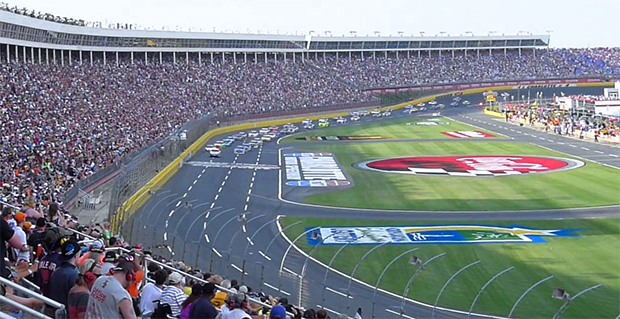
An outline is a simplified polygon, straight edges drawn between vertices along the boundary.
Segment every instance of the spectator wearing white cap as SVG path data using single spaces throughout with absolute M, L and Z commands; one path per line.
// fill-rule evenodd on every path
M 173 317 L 178 317 L 182 310 L 182 303 L 187 297 L 183 290 L 183 283 L 184 279 L 182 275 L 177 272 L 172 272 L 168 277 L 168 284 L 163 291 L 160 300 L 160 304 L 168 304 L 171 309 Z

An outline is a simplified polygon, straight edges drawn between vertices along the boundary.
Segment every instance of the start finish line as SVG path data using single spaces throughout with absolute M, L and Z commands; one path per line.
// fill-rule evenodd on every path
M 210 168 L 220 168 L 247 169 L 251 170 L 255 169 L 264 170 L 278 170 L 281 168 L 276 165 L 263 164 L 243 163 L 213 162 L 192 161 L 184 163 L 187 165 Z

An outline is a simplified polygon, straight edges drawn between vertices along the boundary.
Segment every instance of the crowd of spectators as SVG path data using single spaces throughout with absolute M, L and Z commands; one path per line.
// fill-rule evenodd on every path
M 0 10 L 8 11 L 9 12 L 43 20 L 59 23 L 80 26 L 86 26 L 86 22 L 82 19 L 77 19 L 65 17 L 57 16 L 47 13 L 38 12 L 34 10 L 26 8 L 19 8 L 16 6 L 11 7 L 8 3 L 2 2 L 0 5 Z
M 316 65 L 327 70 L 332 74 L 354 85 L 364 88 L 433 84 L 438 83 L 473 82 L 500 80 L 561 78 L 585 76 L 620 76 L 620 48 L 598 48 L 594 49 L 561 49 L 539 50 L 534 56 L 531 51 L 520 55 L 512 50 L 504 56 L 503 52 L 490 55 L 483 50 L 479 57 L 474 50 L 467 55 L 462 52 L 453 57 L 445 50 L 440 58 L 435 50 L 430 57 L 425 52 L 419 57 L 415 53 L 406 58 L 402 52 L 399 59 L 393 53 L 386 58 L 380 53 L 374 58 L 366 56 L 364 60 L 332 57 L 315 60 Z
M 0 293 L 16 303 L 54 318 L 83 319 L 139 318 L 158 319 L 171 317 L 185 319 L 206 319 L 295 318 L 320 319 L 329 318 L 324 310 L 302 309 L 290 304 L 286 298 L 278 298 L 253 289 L 232 278 L 226 278 L 186 266 L 183 262 L 166 260 L 138 246 L 127 245 L 122 239 L 111 235 L 108 224 L 92 224 L 88 226 L 81 226 L 75 221 L 54 222 L 48 217 L 55 204 L 44 207 L 41 217 L 35 218 L 27 216 L 28 208 L 16 209 L 0 204 L 2 211 L 0 253 L 0 276 L 28 288 L 27 282 L 34 283 L 42 295 L 65 306 L 65 313 L 37 298 L 29 296 L 7 285 L 0 284 Z M 20 319 L 25 313 L 17 307 L 3 304 L 0 311 Z

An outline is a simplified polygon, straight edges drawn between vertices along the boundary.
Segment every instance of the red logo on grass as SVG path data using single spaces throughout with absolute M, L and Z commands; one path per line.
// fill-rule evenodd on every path
M 494 135 L 479 131 L 451 131 L 449 132 L 442 132 L 442 134 L 449 136 L 453 138 L 490 138 L 495 137 Z
M 571 159 L 549 157 L 489 155 L 477 155 L 475 156 L 441 156 L 409 157 L 385 159 L 365 162 L 355 165 L 360 168 L 383 172 L 419 175 L 485 177 L 530 174 L 570 169 L 584 166 L 583 162 Z

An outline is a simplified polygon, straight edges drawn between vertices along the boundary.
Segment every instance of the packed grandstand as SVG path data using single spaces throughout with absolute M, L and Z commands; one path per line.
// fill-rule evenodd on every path
M 93 60 L 83 62 L 81 53 L 61 62 L 41 63 L 40 46 L 37 60 L 29 49 L 6 40 L 0 47 L 0 137 L 0 181 L 2 204 L 1 276 L 15 283 L 3 285 L 7 298 L 15 304 L 3 302 L 0 310 L 17 318 L 37 316 L 19 308 L 18 304 L 50 317 L 65 318 L 56 308 L 64 308 L 68 318 L 106 318 L 105 299 L 131 296 L 118 308 L 125 318 L 131 318 L 131 313 L 141 314 L 142 318 L 163 318 L 153 305 L 154 299 L 170 305 L 170 315 L 182 318 L 213 318 L 218 312 L 234 311 L 225 300 L 241 303 L 251 299 L 246 309 L 253 317 L 270 314 L 271 318 L 283 318 L 288 315 L 297 318 L 327 318 L 325 309 L 303 309 L 282 298 L 249 288 L 235 276 L 228 278 L 187 266 L 181 260 L 167 260 L 134 243 L 127 242 L 113 231 L 109 222 L 95 223 L 68 215 L 64 209 L 65 193 L 81 180 L 166 137 L 191 120 L 208 116 L 224 121 L 240 116 L 267 115 L 296 110 L 328 110 L 332 107 L 378 100 L 366 90 L 377 88 L 504 80 L 594 77 L 613 78 L 620 76 L 620 49 L 616 48 L 504 50 L 474 54 L 458 51 L 454 54 L 395 54 L 382 51 L 378 54 L 338 55 L 334 52 L 307 55 L 303 60 L 290 55 L 279 60 L 258 59 L 252 53 L 249 60 L 227 58 L 200 62 L 194 54 L 191 59 L 136 60 L 125 54 L 118 60 L 104 60 L 100 54 Z M 613 125 L 608 121 L 589 122 L 581 118 L 563 118 L 561 123 L 555 123 L 541 109 L 537 115 L 538 122 L 550 121 L 560 134 L 569 134 L 574 126 L 602 129 Z M 119 290 L 107 290 L 101 278 L 110 275 Z M 25 293 L 24 289 L 37 292 L 54 301 L 46 303 Z M 85 22 L 50 19 L 55 22 L 83 26 Z M 514 117 L 527 116 L 515 110 Z M 11 38 L 0 32 L 2 40 Z M 36 17 L 25 11 L 19 14 Z M 209 299 L 217 309 L 209 306 Z

